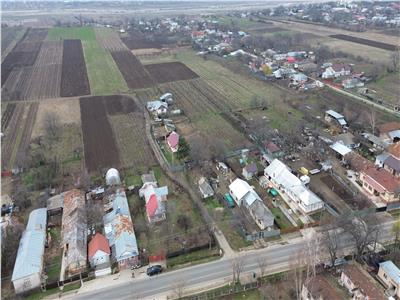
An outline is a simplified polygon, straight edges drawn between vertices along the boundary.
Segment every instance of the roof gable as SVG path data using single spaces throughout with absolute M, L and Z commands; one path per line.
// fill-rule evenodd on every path
M 96 233 L 96 234 L 89 243 L 88 248 L 88 253 L 89 259 L 93 257 L 96 253 L 99 249 L 100 250 L 108 254 L 109 256 L 110 252 L 110 249 L 109 244 L 106 238 L 102 234 L 98 233 Z

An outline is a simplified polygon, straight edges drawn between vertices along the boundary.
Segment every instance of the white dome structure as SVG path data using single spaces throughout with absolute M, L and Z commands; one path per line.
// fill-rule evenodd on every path
M 109 185 L 119 185 L 121 182 L 118 170 L 114 168 L 112 168 L 108 170 L 106 174 L 106 184 Z

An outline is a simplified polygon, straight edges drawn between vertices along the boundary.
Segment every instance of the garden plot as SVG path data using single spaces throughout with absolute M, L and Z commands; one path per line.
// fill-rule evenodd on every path
M 199 76 L 194 72 L 182 63 L 178 62 L 172 62 L 168 63 L 152 64 L 144 66 L 146 69 L 155 80 L 159 83 L 163 83 L 198 78 Z

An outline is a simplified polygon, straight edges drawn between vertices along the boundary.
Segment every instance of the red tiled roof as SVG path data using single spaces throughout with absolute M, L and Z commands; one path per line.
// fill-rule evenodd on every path
M 388 149 L 388 152 L 394 156 L 395 157 L 400 159 L 400 142 L 397 142 L 397 143 L 390 145 Z
M 178 146 L 179 142 L 179 133 L 178 135 L 175 131 L 173 132 L 168 136 L 167 141 L 170 147 L 174 148 Z
M 146 210 L 147 214 L 149 217 L 153 217 L 154 216 L 156 211 L 158 207 L 157 197 L 154 193 L 153 195 L 151 195 L 149 200 L 146 205 Z
M 280 151 L 280 149 L 275 143 L 271 142 L 265 144 L 266 149 L 272 153 L 274 153 Z
M 366 181 L 376 190 L 381 193 L 385 190 L 392 193 L 399 189 L 400 187 L 400 181 L 397 179 L 386 170 L 384 169 L 368 168 L 364 173 L 366 176 Z
M 105 253 L 110 254 L 110 249 L 108 241 L 102 234 L 98 233 L 96 233 L 96 234 L 89 243 L 88 247 L 88 251 L 89 259 L 91 259 L 95 254 L 98 250 L 104 251 Z

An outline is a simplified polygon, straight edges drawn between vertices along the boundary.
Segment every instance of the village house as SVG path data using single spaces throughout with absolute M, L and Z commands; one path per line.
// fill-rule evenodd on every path
M 284 154 L 284 152 L 273 142 L 264 142 L 264 147 L 268 155 L 274 158 L 278 158 L 283 156 Z
M 310 278 L 302 284 L 301 297 L 302 300 L 340 300 L 342 299 L 336 290 L 323 275 L 319 275 Z
M 388 151 L 390 155 L 391 154 L 394 157 L 398 159 L 400 159 L 400 142 L 396 142 L 398 143 L 393 144 L 388 147 Z
M 399 196 L 400 194 L 400 181 L 386 170 L 381 168 L 371 167 L 360 173 L 360 180 L 365 191 L 372 195 L 378 196 L 386 202 L 391 202 L 400 200 Z
M 167 143 L 170 149 L 173 153 L 177 152 L 179 148 L 179 134 L 174 131 L 172 132 L 171 132 L 167 138 Z
M 400 122 L 388 122 L 390 123 L 385 123 L 376 127 L 378 127 L 379 135 L 379 137 L 383 139 L 384 140 L 390 140 L 391 138 L 390 133 L 394 132 L 394 133 L 400 130 Z
M 105 236 L 99 233 L 96 233 L 91 240 L 88 245 L 88 257 L 91 268 L 95 268 L 95 273 L 96 277 L 103 275 L 111 274 L 110 261 L 110 246 L 108 241 Z
M 17 254 L 11 279 L 15 290 L 17 294 L 41 287 L 45 245 L 46 241 L 47 211 L 46 207 L 33 210 L 30 214 L 27 226 L 21 237 Z M 4 256 L 3 259 L 7 259 Z
M 336 121 L 340 127 L 346 127 L 347 125 L 347 123 L 344 116 L 332 110 L 327 110 L 325 113 L 325 121 L 326 121 L 330 123 L 334 121 Z
M 347 78 L 343 80 L 342 83 L 343 88 L 348 89 L 354 88 L 357 87 L 362 87 L 364 86 L 364 82 L 363 82 L 358 78 Z
M 151 101 L 147 102 L 146 106 L 147 110 L 157 116 L 161 116 L 166 114 L 168 109 L 168 104 L 165 102 L 158 100 L 154 100 L 156 101 Z
M 398 158 L 389 153 L 386 153 L 387 155 L 383 161 L 382 162 L 381 166 L 391 174 L 395 176 L 396 177 L 400 177 L 400 158 Z M 378 156 L 377 159 L 378 161 Z
M 243 177 L 247 180 L 249 180 L 254 177 L 253 176 L 257 175 L 258 170 L 257 167 L 256 163 L 252 163 L 247 165 L 242 169 L 242 173 Z
M 158 187 L 157 182 L 144 182 L 142 187 L 139 191 L 139 196 L 145 198 L 146 212 L 147 218 L 149 223 L 153 223 L 162 221 L 166 219 L 166 215 L 165 202 L 167 201 L 168 189 L 167 185 L 163 187 Z
M 139 253 L 135 234 L 127 200 L 126 195 L 123 189 L 118 189 L 107 198 L 110 200 L 112 209 L 103 218 L 105 235 L 111 248 L 112 261 L 118 263 L 119 269 L 125 269 L 133 266 L 138 265 L 138 257 Z
M 291 172 L 287 166 L 278 159 L 274 159 L 269 166 L 265 167 L 264 174 L 271 183 L 274 184 L 277 189 L 284 192 L 290 199 L 296 203 L 303 212 L 303 213 L 308 214 L 320 210 L 324 208 L 324 202 L 320 198 L 307 188 L 301 180 Z
M 393 262 L 389 260 L 390 261 L 381 262 L 379 265 L 378 275 L 377 273 L 378 278 L 384 285 L 387 288 L 386 293 L 393 297 L 396 296 L 400 299 L 400 270 Z
M 265 205 L 259 196 L 249 184 L 245 181 L 237 177 L 229 186 L 229 193 L 240 208 L 242 206 L 247 209 L 259 228 L 263 230 L 268 227 L 272 227 L 274 223 L 274 218 L 271 212 Z
M 366 300 L 383 299 L 387 299 L 382 290 L 376 286 L 372 279 L 367 272 L 363 270 L 357 265 L 353 264 L 349 264 L 344 267 L 340 278 L 339 283 L 345 287 L 351 295 L 351 299 L 356 300 Z
M 327 79 L 331 78 L 335 78 L 343 76 L 347 76 L 351 74 L 351 66 L 346 64 L 332 64 L 332 66 L 327 67 L 323 73 L 322 74 L 322 78 Z
M 205 199 L 213 196 L 214 195 L 214 191 L 213 189 L 206 178 L 205 177 L 201 177 L 198 182 L 199 188 L 201 194 L 203 199 Z

